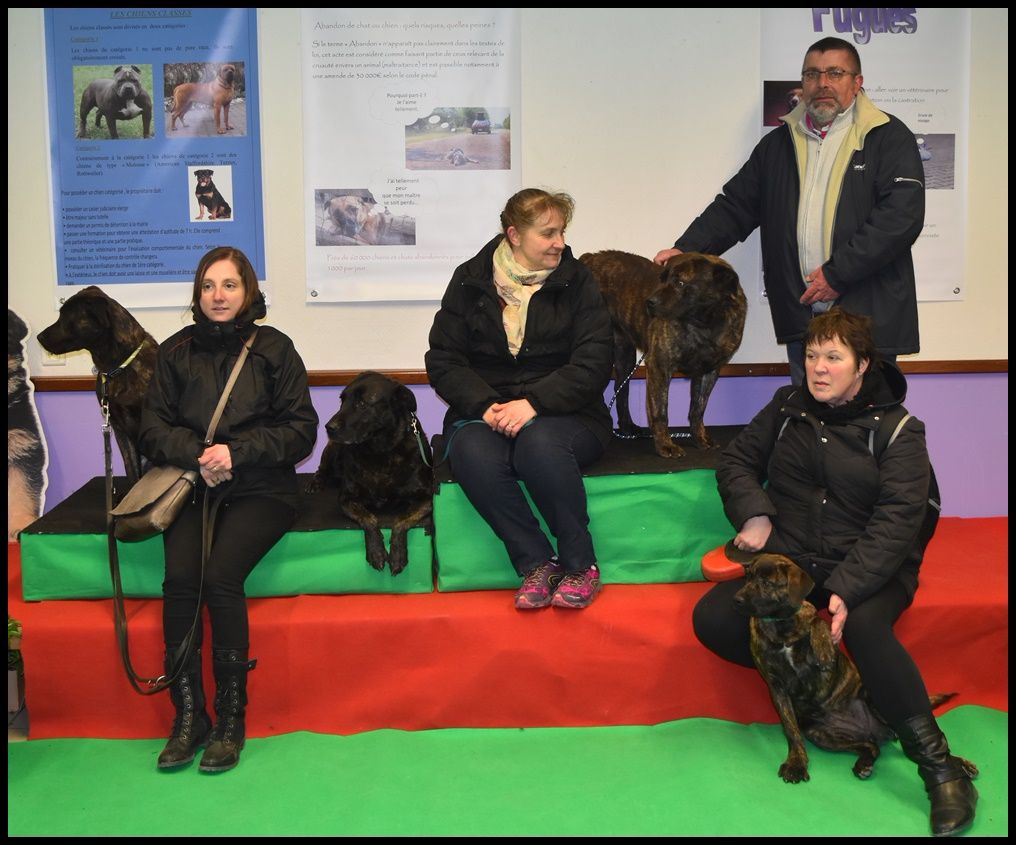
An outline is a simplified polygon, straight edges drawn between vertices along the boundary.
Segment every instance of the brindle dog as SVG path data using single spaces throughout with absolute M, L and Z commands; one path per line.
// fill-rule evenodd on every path
M 156 362 L 157 342 L 126 309 L 95 286 L 89 286 L 69 298 L 61 307 L 57 321 L 37 335 L 40 344 L 53 354 L 62 354 L 87 349 L 98 372 L 96 379 L 96 393 L 101 403 L 104 390 L 109 403 L 110 421 L 124 464 L 129 489 L 142 475 L 142 461 L 137 445 L 142 405 Z
M 736 606 L 750 616 L 751 650 L 756 666 L 768 685 L 770 695 L 779 716 L 788 745 L 788 756 L 779 769 L 779 776 L 789 784 L 809 780 L 807 752 L 803 740 L 805 736 L 817 746 L 830 750 L 849 750 L 859 755 L 852 769 L 857 778 L 868 779 L 880 752 L 880 744 L 894 737 L 893 731 L 871 704 L 854 663 L 833 643 L 829 623 L 818 615 L 814 606 L 805 599 L 815 586 L 811 577 L 786 556 L 761 553 L 746 563 L 746 582 L 733 598 Z M 956 693 L 929 695 L 932 708 L 952 698 Z M 976 767 L 964 759 L 961 763 L 972 777 L 977 773 Z
M 623 435 L 638 431 L 631 418 L 627 377 L 636 365 L 636 349 L 644 350 L 647 375 L 647 415 L 656 453 L 663 457 L 683 457 L 684 451 L 670 437 L 668 425 L 669 385 L 675 371 L 691 378 L 689 418 L 692 440 L 700 448 L 714 448 L 717 444 L 708 437 L 704 425 L 704 412 L 720 371 L 740 346 L 748 306 L 735 270 L 719 257 L 690 252 L 672 257 L 662 269 L 648 259 L 625 252 L 610 250 L 581 256 L 580 260 L 592 271 L 599 284 L 611 316 L 614 338 L 618 428 Z
M 340 509 L 364 529 L 367 562 L 380 572 L 388 562 L 392 575 L 398 575 L 408 563 L 407 532 L 431 514 L 433 485 L 431 449 L 415 418 L 416 398 L 408 387 L 377 372 L 369 371 L 358 374 L 342 392 L 340 409 L 326 424 L 328 440 L 318 469 L 306 492 L 315 493 L 328 484 L 338 484 Z M 389 553 L 385 549 L 379 521 L 379 512 L 394 514 Z

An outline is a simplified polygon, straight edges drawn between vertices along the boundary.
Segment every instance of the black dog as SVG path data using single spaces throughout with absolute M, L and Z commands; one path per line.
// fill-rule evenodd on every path
M 85 89 L 80 100 L 78 138 L 87 138 L 87 116 L 94 107 L 97 111 L 95 121 L 96 127 L 100 127 L 104 115 L 111 139 L 118 139 L 117 120 L 131 120 L 140 114 L 143 122 L 143 138 L 151 138 L 152 98 L 142 85 L 140 68 L 135 65 L 122 65 L 115 68 L 113 79 L 103 78 L 94 80 Z
M 44 472 L 46 457 L 40 426 L 24 364 L 23 342 L 29 332 L 27 326 L 15 312 L 8 308 L 8 541 L 16 541 L 19 532 L 42 514 L 42 495 L 45 485 Z
M 407 531 L 431 514 L 433 485 L 431 450 L 415 418 L 416 400 L 410 388 L 377 372 L 368 371 L 358 375 L 342 392 L 340 409 L 326 424 L 328 440 L 320 465 L 306 492 L 316 492 L 327 484 L 338 483 L 340 509 L 364 529 L 367 563 L 381 571 L 387 561 L 393 575 L 400 573 L 408 563 Z M 390 546 L 390 555 L 386 553 L 378 519 L 379 512 L 389 512 L 394 518 Z
M 859 755 L 852 770 L 859 779 L 869 777 L 880 752 L 879 745 L 895 736 L 892 730 L 871 704 L 855 665 L 833 642 L 829 624 L 805 598 L 815 586 L 811 577 L 786 556 L 761 553 L 746 564 L 746 582 L 733 599 L 736 606 L 750 616 L 751 648 L 754 661 L 766 682 L 788 743 L 788 757 L 778 770 L 781 778 L 790 784 L 809 780 L 807 752 L 802 737 L 806 737 L 822 749 L 851 751 Z M 934 707 L 952 698 L 956 693 L 930 695 L 929 700 Z M 961 761 L 971 778 L 978 772 L 971 762 Z
M 693 442 L 702 449 L 715 447 L 704 428 L 704 412 L 720 371 L 737 350 L 741 342 L 748 305 L 735 271 L 725 260 L 700 253 L 684 253 L 671 258 L 662 269 L 648 259 L 625 252 L 610 250 L 580 256 L 596 278 L 611 315 L 614 337 L 618 427 L 623 435 L 637 432 L 630 413 L 628 377 L 636 365 L 636 348 L 645 351 L 647 379 L 647 415 L 656 453 L 663 457 L 683 457 L 684 451 L 670 439 L 668 424 L 669 385 L 675 371 L 691 378 L 691 397 L 689 420 Z
M 110 422 L 123 459 L 128 487 L 132 486 L 142 474 L 142 461 L 137 445 L 142 404 L 155 367 L 157 343 L 126 309 L 95 286 L 89 286 L 72 296 L 61 306 L 58 320 L 38 335 L 39 343 L 52 354 L 63 354 L 83 349 L 88 351 L 97 370 L 96 393 L 101 403 L 104 392 L 109 404 Z
M 208 210 L 210 219 L 223 219 L 231 217 L 231 208 L 214 184 L 211 178 L 213 171 L 209 169 L 200 169 L 195 171 L 196 181 L 195 194 L 199 207 L 199 214 L 196 219 L 203 219 L 205 210 Z

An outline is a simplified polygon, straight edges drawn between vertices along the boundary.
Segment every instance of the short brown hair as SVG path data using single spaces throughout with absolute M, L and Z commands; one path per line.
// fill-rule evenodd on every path
M 575 203 L 571 196 L 564 192 L 550 193 L 541 189 L 530 188 L 521 190 L 510 198 L 500 216 L 502 230 L 507 235 L 508 228 L 513 227 L 520 232 L 533 227 L 544 214 L 554 209 L 562 215 L 565 227 L 569 224 L 574 213 Z
M 240 280 L 244 287 L 244 301 L 238 313 L 243 314 L 250 308 L 257 298 L 260 292 L 257 275 L 251 263 L 245 254 L 237 248 L 226 246 L 220 246 L 209 251 L 201 258 L 195 274 L 191 306 L 199 306 L 204 278 L 209 267 L 216 262 L 226 259 L 231 260 L 239 273 Z
M 872 320 L 867 316 L 854 314 L 836 306 L 828 311 L 813 317 L 808 326 L 804 338 L 804 346 L 806 350 L 810 346 L 826 341 L 838 339 L 848 346 L 853 351 L 859 367 L 861 361 L 866 359 L 873 363 L 877 360 L 877 352 L 872 331 Z
M 861 60 L 858 52 L 854 45 L 843 39 L 832 37 L 826 37 L 811 45 L 806 52 L 805 59 L 810 52 L 818 52 L 823 53 L 834 50 L 842 50 L 848 52 L 854 60 L 856 66 L 855 73 L 862 74 Z

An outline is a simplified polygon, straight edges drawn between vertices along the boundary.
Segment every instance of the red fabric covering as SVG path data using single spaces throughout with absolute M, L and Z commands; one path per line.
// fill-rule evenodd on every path
M 252 655 L 260 660 L 249 684 L 248 731 L 253 737 L 302 730 L 342 734 L 380 728 L 421 729 L 444 727 L 551 726 L 642 724 L 699 716 L 746 722 L 776 722 L 765 688 L 756 671 L 729 665 L 697 644 L 691 629 L 691 609 L 710 583 L 609 586 L 587 610 L 514 611 L 511 591 L 410 595 L 307 596 L 250 600 Z M 959 691 L 955 704 L 977 704 L 1008 710 L 1007 518 L 973 519 L 945 518 L 931 544 L 915 604 L 898 623 L 898 633 L 915 658 L 931 691 Z M 128 687 L 115 645 L 110 600 L 21 602 L 18 546 L 9 544 L 9 612 L 23 623 L 27 698 L 32 738 L 71 736 L 125 738 L 164 736 L 172 720 L 168 696 L 140 697 Z M 127 600 L 133 660 L 140 673 L 157 673 L 162 656 L 159 600 Z

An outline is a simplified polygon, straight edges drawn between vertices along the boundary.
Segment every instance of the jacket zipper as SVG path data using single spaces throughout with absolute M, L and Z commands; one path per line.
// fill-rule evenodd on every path
M 906 177 L 894 177 L 893 181 L 897 183 L 902 182 L 913 182 L 920 185 L 923 187 L 924 183 L 920 180 L 914 178 Z

